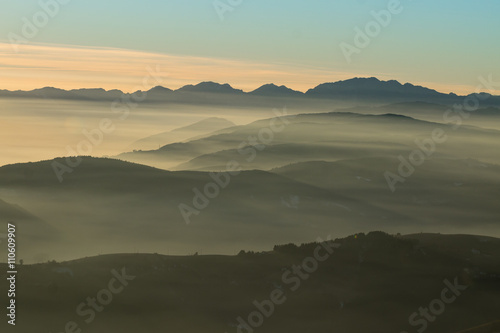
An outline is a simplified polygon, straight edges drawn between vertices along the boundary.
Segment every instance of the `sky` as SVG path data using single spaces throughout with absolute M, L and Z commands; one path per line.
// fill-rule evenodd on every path
M 131 91 L 141 85 L 150 68 L 161 68 L 164 86 L 174 88 L 203 81 L 215 81 L 248 91 L 271 82 L 304 91 L 321 83 L 357 77 L 376 77 L 386 80 L 393 79 L 427 86 L 443 92 L 472 93 L 479 84 L 478 78 L 493 75 L 500 82 L 500 68 L 498 61 L 500 54 L 500 0 L 486 0 L 479 2 L 459 0 L 402 0 L 395 4 L 398 0 L 203 0 L 0 0 L 0 89 L 26 90 L 50 86 L 66 89 L 98 87 Z M 381 14 L 381 21 L 376 21 L 373 12 Z M 345 50 L 354 50 L 347 57 Z M 359 30 L 366 38 L 359 38 Z M 379 13 L 391 13 L 389 17 Z

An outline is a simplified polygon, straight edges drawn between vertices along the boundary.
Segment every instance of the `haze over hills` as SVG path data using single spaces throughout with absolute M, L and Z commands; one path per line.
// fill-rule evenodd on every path
M 393 114 L 381 114 L 377 115 L 352 113 L 330 112 L 332 113 L 304 114 L 285 117 L 279 121 L 286 124 L 281 131 L 273 133 L 272 139 L 264 145 L 260 142 L 251 143 L 249 138 L 257 137 L 260 131 L 267 129 L 272 119 L 261 120 L 244 126 L 229 128 L 226 132 L 184 142 L 166 145 L 156 150 L 131 152 L 118 155 L 120 159 L 172 170 L 195 170 L 214 171 L 223 170 L 228 160 L 237 160 L 243 169 L 269 169 L 303 161 L 318 160 L 332 161 L 363 156 L 397 156 L 401 154 L 408 154 L 416 147 L 414 139 L 425 140 L 435 128 L 441 128 L 451 139 L 438 145 L 435 154 L 446 154 L 450 156 L 462 156 L 465 152 L 468 157 L 492 163 L 500 164 L 500 160 L 495 153 L 496 149 L 495 141 L 500 139 L 500 131 L 490 130 L 464 125 L 457 129 L 451 124 L 436 123 Z M 481 150 L 470 149 L 476 142 L 484 142 Z
M 227 253 L 244 244 L 249 248 L 261 249 L 279 241 L 298 241 L 334 228 L 338 234 L 373 230 L 374 226 L 390 232 L 446 231 L 496 234 L 498 227 L 495 218 L 499 213 L 495 199 L 498 195 L 500 158 L 497 153 L 500 131 L 480 127 L 424 120 L 402 115 L 403 111 L 426 114 L 442 113 L 444 106 L 426 103 L 406 103 L 373 108 L 360 108 L 361 111 L 383 114 L 367 114 L 348 112 L 309 113 L 264 119 L 237 126 L 222 118 L 209 118 L 195 124 L 160 134 L 160 140 L 177 140 L 156 150 L 129 152 L 116 157 L 122 160 L 85 157 L 58 158 L 41 162 L 12 164 L 0 168 L 0 198 L 29 210 L 64 236 L 64 242 L 56 242 L 45 248 L 45 257 L 50 258 L 70 242 L 73 250 L 63 254 L 76 257 L 105 252 L 127 252 L 133 239 L 146 239 L 133 243 L 148 252 L 169 250 L 178 254 L 204 249 L 213 253 Z M 396 184 L 397 192 L 393 193 L 384 174 L 389 171 L 397 175 L 401 167 L 400 156 L 409 162 L 412 151 L 423 150 L 424 161 L 408 176 Z M 186 213 L 193 222 L 188 226 L 178 205 L 206 204 L 205 186 L 222 181 L 221 187 L 205 207 Z M 243 172 L 229 178 L 227 186 L 225 172 L 229 161 L 234 161 Z M 436 128 L 448 139 L 429 144 Z M 36 250 L 37 244 L 36 240 L 22 250 L 28 253 Z M 92 248 L 85 245 L 83 234 L 92 237 Z M 62 170 L 63 182 L 59 182 L 54 163 Z M 35 260 L 34 254 L 25 254 L 25 260 Z M 485 115 L 489 121 L 495 116 Z M 158 139 L 154 136 L 145 141 Z
M 461 160 L 446 158 L 430 158 L 422 165 L 403 183 L 398 184 L 395 192 L 389 191 L 385 173 L 390 165 L 399 165 L 400 161 L 395 157 L 366 157 L 333 162 L 315 161 L 299 163 L 272 170 L 270 171 L 300 182 L 331 190 L 362 202 L 369 202 L 379 207 L 383 207 L 397 213 L 415 216 L 426 228 L 435 226 L 441 223 L 449 224 L 450 229 L 460 228 L 474 221 L 480 223 L 485 234 L 494 233 L 498 226 L 498 218 L 500 211 L 494 201 L 500 194 L 500 166 L 482 163 L 473 159 Z
M 204 200 L 197 190 L 204 192 L 207 184 L 215 181 L 209 173 L 197 172 L 171 172 L 111 159 L 102 159 L 83 157 L 81 165 L 72 172 L 65 175 L 62 183 L 57 182 L 53 169 L 53 162 L 66 163 L 64 159 L 0 167 L 0 195 L 12 202 L 21 204 L 45 219 L 72 244 L 72 250 L 59 254 L 50 250 L 51 256 L 80 256 L 88 251 L 89 239 L 82 235 L 92 235 L 92 243 L 96 250 L 104 248 L 108 252 L 123 252 L 130 248 L 130 243 L 149 252 L 168 249 L 177 254 L 201 249 L 214 253 L 228 253 L 236 251 L 237 246 L 258 247 L 270 246 L 278 240 L 282 242 L 292 239 L 298 241 L 307 234 L 311 237 L 334 227 L 339 231 L 349 232 L 371 227 L 377 220 L 381 224 L 403 219 L 384 209 L 380 209 L 366 202 L 358 202 L 336 193 L 264 171 L 245 171 L 227 179 L 220 175 L 219 181 L 228 181 L 217 197 L 209 199 L 205 208 L 199 210 L 198 200 Z M 199 212 L 186 214 L 191 222 L 188 226 L 179 205 L 188 205 Z M 28 253 L 37 247 L 34 243 L 19 250 Z M 53 242 L 50 249 L 60 248 L 63 244 Z M 27 261 L 33 259 L 25 255 Z
M 448 105 L 425 102 L 403 102 L 377 106 L 357 106 L 345 108 L 338 108 L 334 110 L 337 112 L 346 112 L 366 114 L 396 114 L 409 116 L 417 119 L 435 122 L 450 122 L 455 116 L 460 115 L 460 111 L 463 106 L 460 106 L 452 108 Z M 479 105 L 477 109 L 471 112 L 469 116 L 463 116 L 461 120 L 463 124 L 476 126 L 484 128 L 500 129 L 500 125 L 498 121 L 500 118 L 500 108 L 496 107 L 484 107 Z
M 53 244 L 53 242 L 60 242 L 61 240 L 59 231 L 50 224 L 16 204 L 11 204 L 0 199 L 0 227 L 1 229 L 0 236 L 5 236 L 4 231 L 8 230 L 8 223 L 15 223 L 17 230 L 18 243 L 21 246 L 25 246 L 30 249 L 25 252 L 21 251 L 34 257 L 29 258 L 28 261 L 43 261 L 45 258 L 36 255 L 36 250 L 32 247 L 34 243 L 40 246 L 47 246 L 47 244 Z M 0 246 L 0 254 L 3 258 L 7 258 L 8 250 L 6 246 Z M 6 237 L 0 237 L 0 244 L 6 245 L 2 242 Z
M 16 163 L 0 167 L 0 209 L 2 226 L 10 219 L 17 224 L 20 240 L 17 254 L 27 263 L 77 259 L 104 253 L 235 254 L 241 249 L 266 252 L 235 257 L 217 256 L 172 257 L 157 255 L 126 255 L 124 260 L 133 265 L 134 271 L 148 287 L 148 304 L 166 299 L 173 300 L 165 311 L 175 309 L 174 326 L 198 328 L 181 308 L 205 307 L 205 290 L 217 288 L 239 313 L 218 305 L 212 317 L 198 320 L 214 331 L 236 327 L 235 319 L 249 308 L 240 302 L 250 290 L 254 296 L 264 286 L 274 287 L 285 260 L 298 260 L 300 251 L 286 254 L 270 250 L 275 244 L 302 243 L 322 235 L 342 236 L 375 230 L 412 235 L 380 239 L 360 234 L 342 241 L 349 249 L 330 272 L 318 272 L 318 280 L 297 296 L 299 307 L 284 307 L 286 316 L 304 315 L 303 306 L 313 309 L 305 321 L 319 330 L 332 328 L 314 315 L 335 317 L 335 326 L 355 333 L 373 326 L 374 321 L 390 330 L 403 327 L 415 304 L 424 302 L 432 293 L 403 293 L 410 282 L 426 290 L 437 289 L 445 277 L 462 276 L 477 286 L 463 305 L 450 312 L 450 319 L 467 311 L 480 300 L 493 304 L 489 311 L 479 311 L 474 319 L 452 324 L 444 320 L 434 326 L 437 332 L 454 332 L 494 321 L 496 310 L 493 298 L 485 298 L 498 284 L 497 239 L 483 235 L 499 237 L 500 158 L 497 153 L 500 137 L 499 108 L 484 104 L 466 117 L 447 103 L 464 97 L 440 94 L 429 89 L 373 79 L 357 79 L 321 85 L 305 93 L 270 84 L 248 93 L 224 85 L 208 82 L 174 91 L 160 86 L 147 91 L 149 104 L 132 110 L 128 129 L 118 133 L 116 139 L 135 143 L 115 158 L 72 156 L 28 163 Z M 124 97 L 120 91 L 46 89 L 47 101 L 23 99 L 12 104 L 28 107 L 16 111 L 30 116 L 17 121 L 23 124 L 44 113 L 57 118 L 56 131 L 88 131 L 78 136 L 72 147 L 100 140 L 95 126 L 103 119 L 113 119 L 115 127 L 123 126 L 105 101 Z M 61 304 L 76 301 L 67 291 L 80 281 L 82 273 L 98 276 L 89 265 L 101 271 L 121 262 L 122 254 L 68 262 L 25 267 L 42 276 L 42 283 L 24 279 L 25 285 L 56 296 Z M 402 317 L 396 324 L 376 313 L 381 304 Z M 32 305 L 45 298 L 29 288 L 22 300 Z M 238 272 L 257 267 L 263 275 L 251 275 L 253 282 L 245 280 Z M 53 322 L 49 310 L 44 315 L 28 314 L 39 323 Z M 386 173 L 402 176 L 392 191 Z M 419 235 L 421 231 L 437 233 L 470 234 L 462 236 Z M 133 296 L 145 311 L 151 311 L 141 296 Z M 145 118 L 155 125 L 135 130 Z M 167 101 L 187 103 L 182 107 L 161 104 Z M 213 267 L 230 273 L 214 277 Z M 300 322 L 293 322 L 286 332 L 302 327 Z M 103 145 L 116 133 L 102 134 Z M 176 284 L 176 292 L 165 286 L 165 280 Z M 96 332 L 107 330 L 108 323 L 102 321 Z M 237 164 L 234 174 L 227 172 L 230 162 Z M 58 315 L 68 308 L 52 307 Z M 424 157 L 415 163 L 415 150 Z M 158 318 L 151 315 L 151 328 Z M 355 264 L 343 266 L 348 258 Z M 68 95 L 73 101 L 61 103 Z M 222 281 L 230 286 L 226 293 Z M 131 134 L 143 133 L 131 140 Z M 387 243 L 396 246 L 387 251 Z M 240 301 L 230 298 L 237 293 Z M 74 277 L 63 275 L 70 270 Z M 195 301 L 186 302 L 190 294 Z M 43 96 L 43 89 L 34 95 Z
M 48 258 L 61 258 L 60 249 L 70 242 L 73 250 L 64 252 L 64 258 L 84 255 L 89 252 L 87 235 L 92 238 L 92 254 L 97 251 L 114 252 L 130 251 L 130 244 L 147 252 L 163 252 L 167 249 L 176 253 L 185 253 L 202 249 L 207 252 L 222 253 L 234 252 L 238 247 L 263 248 L 275 242 L 297 241 L 333 230 L 338 234 L 347 234 L 357 230 L 370 231 L 375 227 L 394 232 L 442 231 L 453 230 L 458 233 L 485 233 L 493 235 L 498 231 L 498 190 L 500 186 L 500 167 L 471 160 L 459 161 L 447 158 L 434 158 L 427 160 L 404 184 L 398 184 L 397 193 L 391 193 L 383 174 L 387 169 L 396 172 L 399 162 L 397 158 L 363 158 L 330 162 L 308 162 L 295 164 L 270 171 L 244 171 L 233 176 L 216 173 L 181 171 L 171 172 L 112 159 L 101 159 L 82 157 L 81 165 L 64 175 L 64 181 L 59 184 L 53 170 L 54 163 L 67 164 L 65 159 L 0 167 L 0 197 L 19 204 L 42 217 L 64 238 L 64 242 L 55 241 L 43 248 Z M 32 261 L 38 242 L 34 241 L 20 249 L 26 261 Z M 220 184 L 215 196 L 208 194 L 206 187 L 209 183 Z M 181 204 L 189 205 L 194 211 L 184 211 L 191 222 L 187 225 L 180 208 Z
M 37 162 L 8 164 L 0 167 L 0 225 L 16 222 L 19 240 L 18 257 L 28 264 L 59 260 L 72 261 L 23 266 L 19 271 L 38 278 L 21 278 L 23 287 L 18 299 L 28 305 L 23 315 L 52 331 L 59 314 L 71 314 L 82 293 L 106 283 L 104 274 L 126 263 L 141 284 L 123 304 L 117 301 L 106 317 L 93 326 L 95 332 L 108 332 L 110 327 L 130 330 L 134 324 L 126 314 L 131 304 L 142 309 L 149 331 L 171 327 L 203 332 L 237 330 L 237 317 L 253 311 L 252 300 L 265 298 L 270 289 L 283 288 L 280 278 L 287 264 L 294 265 L 318 244 L 289 245 L 313 240 L 322 235 L 351 236 L 337 239 L 343 245 L 339 260 L 328 261 L 279 311 L 261 331 L 328 331 L 341 328 L 346 332 L 370 331 L 375 325 L 381 329 L 399 331 L 408 325 L 408 315 L 437 296 L 443 288 L 442 280 L 457 277 L 470 284 L 469 291 L 426 331 L 454 333 L 477 325 L 480 329 L 464 331 L 493 333 L 498 312 L 497 292 L 500 278 L 498 263 L 499 221 L 500 157 L 497 152 L 500 139 L 499 108 L 481 104 L 477 110 L 467 113 L 446 103 L 454 98 L 424 88 L 373 79 L 359 79 L 341 83 L 324 84 L 305 94 L 271 84 L 248 93 L 223 85 L 209 82 L 175 91 L 159 86 L 148 91 L 149 104 L 130 111 L 133 121 L 120 123 L 105 100 L 109 93 L 101 89 L 71 90 L 71 100 L 2 100 L 16 118 L 6 117 L 5 130 L 17 123 L 44 127 L 44 114 L 57 119 L 52 131 L 77 133 L 72 153 L 86 144 L 98 147 L 112 138 L 135 143 L 128 151 L 113 158 L 69 155 Z M 103 133 L 99 125 L 103 119 L 112 119 L 118 133 Z M 48 88 L 48 97 L 65 98 L 66 91 Z M 168 97 L 169 101 L 187 101 L 182 107 L 161 104 Z M 136 253 L 132 255 L 110 255 L 74 260 L 104 253 Z M 393 237 L 377 232 L 373 230 L 410 235 Z M 203 309 L 200 316 L 193 319 L 193 308 Z M 215 256 L 185 256 L 192 253 L 219 254 Z M 290 110 L 277 108 L 298 100 Z M 42 300 L 49 310 L 38 312 Z M 184 257 L 163 256 L 157 253 L 180 255 Z M 238 257 L 226 256 L 243 250 Z M 23 327 L 31 329 L 27 320 Z
M 464 96 L 459 96 L 453 93 L 447 94 L 440 93 L 434 90 L 408 83 L 402 84 L 395 80 L 385 81 L 373 78 L 356 78 L 330 83 L 324 83 L 310 89 L 304 93 L 290 89 L 284 86 L 277 86 L 273 84 L 266 84 L 250 92 L 246 92 L 232 87 L 228 83 L 222 84 L 211 82 L 203 82 L 196 85 L 187 85 L 176 90 L 172 90 L 161 86 L 155 87 L 147 91 L 138 91 L 133 94 L 143 97 L 146 92 L 148 97 L 142 102 L 157 102 L 196 103 L 205 102 L 227 104 L 229 98 L 231 103 L 248 103 L 258 97 L 295 98 L 306 98 L 344 100 L 350 100 L 362 103 L 368 102 L 383 103 L 422 101 L 449 104 L 463 102 Z M 122 98 L 132 98 L 132 94 L 122 92 L 118 90 L 88 89 L 65 90 L 49 87 L 27 91 L 14 91 L 0 90 L 0 97 L 35 98 L 110 101 Z M 483 105 L 500 105 L 500 97 L 486 94 L 487 98 L 482 101 Z

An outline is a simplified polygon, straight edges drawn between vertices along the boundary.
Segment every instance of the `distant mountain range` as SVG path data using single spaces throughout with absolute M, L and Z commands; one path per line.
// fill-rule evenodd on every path
M 465 96 L 460 96 L 453 93 L 445 94 L 428 88 L 407 83 L 402 84 L 395 80 L 385 81 L 373 78 L 357 78 L 341 81 L 321 84 L 309 90 L 305 93 L 291 89 L 285 86 L 278 86 L 274 84 L 266 84 L 250 92 L 245 92 L 228 84 L 221 84 L 213 82 L 203 82 L 196 85 L 187 85 L 175 90 L 159 86 L 153 88 L 147 91 L 138 91 L 133 93 L 142 96 L 147 92 L 145 102 L 166 103 L 170 102 L 181 103 L 202 103 L 206 102 L 213 103 L 227 104 L 229 100 L 233 101 L 246 102 L 242 98 L 272 97 L 279 98 L 306 98 L 378 102 L 398 102 L 413 101 L 436 102 L 444 104 L 449 104 L 461 102 Z M 133 94 L 123 92 L 119 90 L 89 89 L 82 89 L 66 90 L 50 87 L 27 91 L 16 91 L 0 90 L 0 97 L 61 99 L 76 100 L 113 101 L 125 97 L 129 97 Z M 500 96 L 490 96 L 482 101 L 482 106 L 500 105 Z

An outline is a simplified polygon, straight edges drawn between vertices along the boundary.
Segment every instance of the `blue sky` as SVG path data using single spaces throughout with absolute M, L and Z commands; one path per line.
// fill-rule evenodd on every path
M 360 76 L 375 76 L 425 84 L 443 90 L 468 89 L 477 84 L 477 76 L 492 74 L 500 77 L 498 62 L 500 51 L 500 1 L 490 0 L 478 2 L 458 0 L 433 1 L 429 0 L 401 0 L 402 13 L 393 16 L 391 22 L 358 54 L 353 54 L 351 63 L 347 62 L 339 46 L 343 42 L 353 44 L 355 26 L 363 29 L 373 18 L 369 12 L 387 8 L 389 1 L 369 0 L 316 0 L 244 0 L 231 11 L 226 13 L 222 22 L 213 6 L 214 0 L 73 0 L 61 7 L 60 12 L 29 42 L 35 44 L 49 44 L 120 48 L 155 53 L 229 59 L 270 64 L 282 63 L 291 66 L 311 67 Z M 20 34 L 23 24 L 22 17 L 29 19 L 42 8 L 37 0 L 2 0 L 0 16 L 0 41 L 8 42 L 9 32 Z M 239 82 L 229 82 L 237 87 Z

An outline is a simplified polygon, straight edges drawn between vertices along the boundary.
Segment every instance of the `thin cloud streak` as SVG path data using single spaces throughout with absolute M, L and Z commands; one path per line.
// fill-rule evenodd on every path
M 287 85 L 291 88 L 303 91 L 323 82 L 352 77 L 352 73 L 342 73 L 321 69 L 313 69 L 281 64 L 264 64 L 234 60 L 161 54 L 109 48 L 85 48 L 65 46 L 27 45 L 20 46 L 19 53 L 12 52 L 10 44 L 0 43 L 0 74 L 3 80 L 1 89 L 18 90 L 29 90 L 47 86 L 53 86 L 65 89 L 89 88 L 119 89 L 130 92 L 134 91 L 141 83 L 149 65 L 155 69 L 157 65 L 164 74 L 164 86 L 175 89 L 187 84 L 193 84 L 208 80 L 223 83 L 229 83 L 239 89 L 252 90 L 265 83 L 271 82 Z

